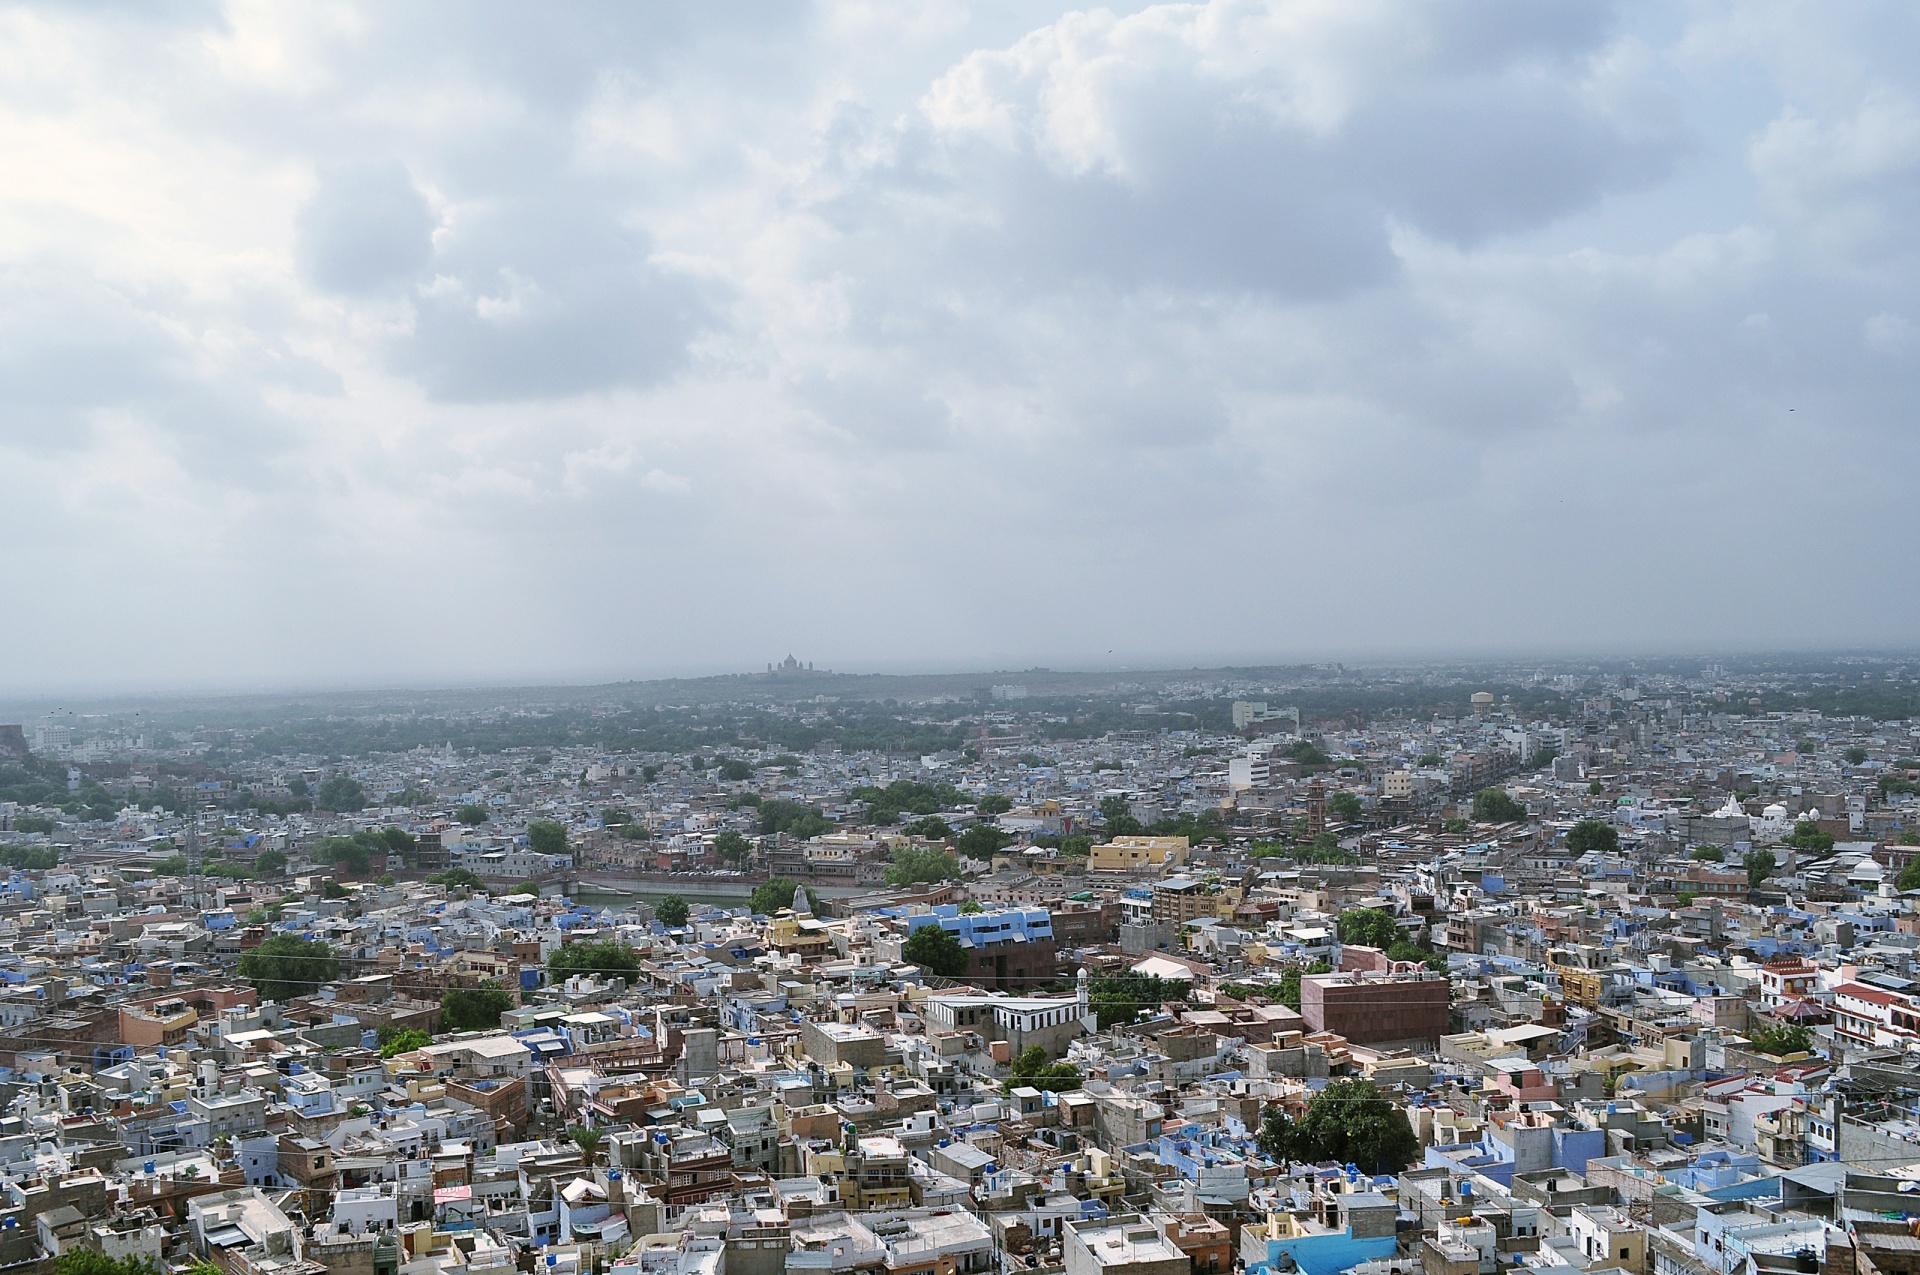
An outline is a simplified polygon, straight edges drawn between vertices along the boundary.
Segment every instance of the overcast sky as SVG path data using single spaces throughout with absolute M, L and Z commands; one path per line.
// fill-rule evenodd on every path
M 1920 7 L 1912 4 L 1226 2 L 1085 9 L 1022 3 L 521 4 L 236 2 L 6 5 L 0 26 L 0 688 L 148 689 L 586 678 L 756 669 L 789 653 L 840 669 L 1102 665 L 1489 651 L 1650 652 L 1912 643 L 1919 618 Z

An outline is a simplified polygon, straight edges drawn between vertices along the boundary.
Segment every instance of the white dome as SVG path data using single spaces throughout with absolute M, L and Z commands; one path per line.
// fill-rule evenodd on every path
M 1788 810 L 1783 804 L 1775 803 L 1767 806 L 1763 812 L 1763 818 L 1770 820 L 1785 820 L 1788 816 Z

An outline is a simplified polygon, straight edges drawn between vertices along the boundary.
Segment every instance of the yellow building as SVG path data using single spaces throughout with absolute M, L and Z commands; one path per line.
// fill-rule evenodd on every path
M 770 948 L 781 953 L 796 955 L 802 962 L 823 960 L 835 954 L 829 926 L 810 915 L 795 915 L 789 910 L 783 909 L 768 921 L 767 943 Z
M 1088 866 L 1090 871 L 1127 872 L 1140 868 L 1175 866 L 1185 863 L 1189 847 L 1188 837 L 1124 836 L 1093 847 Z

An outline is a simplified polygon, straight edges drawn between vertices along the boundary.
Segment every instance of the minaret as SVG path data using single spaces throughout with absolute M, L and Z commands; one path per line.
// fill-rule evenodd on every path
M 1083 964 L 1076 975 L 1076 991 L 1078 1008 L 1082 1018 L 1088 1014 L 1090 1003 L 1090 977 L 1088 969 Z
M 810 904 L 804 886 L 797 886 L 792 904 L 792 911 L 797 916 L 811 916 Z

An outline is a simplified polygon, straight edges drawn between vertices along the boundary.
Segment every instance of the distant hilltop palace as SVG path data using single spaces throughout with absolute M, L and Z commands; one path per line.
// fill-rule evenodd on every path
M 790 653 L 783 662 L 776 664 L 771 663 L 767 665 L 767 673 L 775 677 L 790 676 L 830 675 L 832 670 L 816 670 L 812 662 L 801 663 Z

